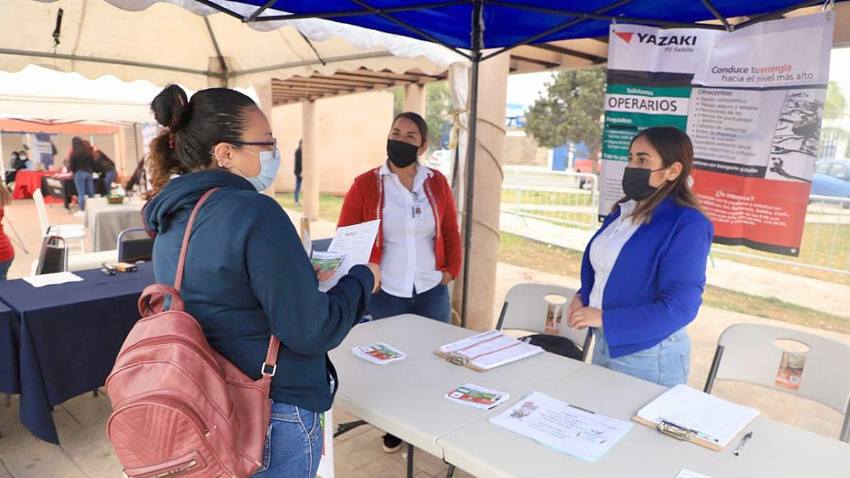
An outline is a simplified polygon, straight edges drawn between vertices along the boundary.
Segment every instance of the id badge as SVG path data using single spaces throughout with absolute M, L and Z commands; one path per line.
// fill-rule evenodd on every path
M 415 203 L 412 207 L 412 217 L 417 220 L 419 220 L 423 218 L 423 205 L 420 203 Z

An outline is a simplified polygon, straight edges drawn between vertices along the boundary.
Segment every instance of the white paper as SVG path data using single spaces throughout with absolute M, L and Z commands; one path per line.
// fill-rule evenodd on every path
M 83 278 L 71 272 L 58 272 L 60 273 L 45 274 L 27 277 L 22 279 L 34 287 L 38 288 L 51 285 L 57 285 L 67 283 L 83 281 Z
M 326 291 L 335 286 L 342 277 L 355 265 L 368 263 L 377 234 L 380 221 L 376 220 L 359 224 L 338 228 L 328 248 L 326 253 L 314 252 L 312 257 L 317 257 L 321 254 L 334 254 L 345 258 L 333 276 L 320 282 L 320 290 Z
M 725 447 L 741 430 L 759 414 L 758 410 L 729 402 L 684 385 L 677 385 L 654 400 L 638 411 L 637 416 L 656 424 L 663 420 L 694 431 L 698 432 L 697 438 Z
M 683 468 L 676 477 L 677 478 L 711 478 L 709 476 L 689 470 Z
M 491 331 L 480 334 L 440 347 L 440 351 L 446 354 L 457 354 L 468 358 L 470 363 L 479 368 L 486 370 L 527 357 L 542 353 L 543 348 L 525 343 L 506 335 L 499 331 Z
M 480 409 L 491 410 L 497 407 L 508 400 L 510 396 L 508 393 L 489 389 L 469 383 L 466 383 L 443 396 L 453 402 Z
M 352 349 L 352 353 L 356 356 L 371 363 L 381 365 L 401 360 L 405 358 L 407 354 L 383 342 L 367 345 L 357 346 Z
M 575 407 L 538 392 L 533 392 L 520 400 L 504 412 L 489 420 L 493 424 L 530 438 L 546 446 L 589 462 L 596 462 L 610 450 L 632 427 L 632 423 L 598 414 Z

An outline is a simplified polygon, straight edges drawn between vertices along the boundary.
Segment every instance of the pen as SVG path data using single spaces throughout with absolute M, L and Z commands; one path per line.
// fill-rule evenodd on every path
M 744 436 L 739 444 L 733 452 L 734 456 L 739 456 L 740 453 L 744 446 L 752 436 L 754 432 L 748 432 L 748 433 L 744 435 Z

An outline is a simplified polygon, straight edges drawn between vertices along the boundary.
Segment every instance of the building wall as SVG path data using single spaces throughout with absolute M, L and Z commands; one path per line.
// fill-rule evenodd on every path
M 546 167 L 549 165 L 548 150 L 544 148 L 539 147 L 536 140 L 531 136 L 526 134 L 522 129 L 513 128 L 509 128 L 504 139 L 504 166 L 541 166 Z
M 382 163 L 386 157 L 386 139 L 393 116 L 393 94 L 386 92 L 371 92 L 318 100 L 315 105 L 318 116 L 318 149 L 320 184 L 320 192 L 344 195 L 355 177 L 365 171 Z M 276 192 L 290 192 L 294 190 L 294 153 L 302 134 L 302 109 L 300 104 L 277 106 L 273 110 L 273 128 L 282 159 L 280 169 L 276 179 Z

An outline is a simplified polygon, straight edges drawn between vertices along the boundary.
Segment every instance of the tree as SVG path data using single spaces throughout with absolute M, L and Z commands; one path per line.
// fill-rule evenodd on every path
M 447 82 L 442 81 L 430 83 L 426 85 L 426 121 L 429 130 L 428 141 L 430 148 L 436 150 L 442 149 L 442 139 L 444 135 L 444 131 L 451 125 L 451 119 L 449 115 L 452 109 L 451 92 Z
M 845 113 L 846 105 L 845 98 L 840 88 L 839 84 L 835 81 L 829 81 L 828 84 L 823 117 L 825 119 L 837 119 L 843 117 Z
M 547 91 L 530 108 L 526 116 L 526 131 L 532 135 L 541 146 L 551 148 L 561 146 L 568 142 L 578 143 L 584 142 L 591 151 L 591 159 L 597 158 L 601 147 L 603 126 L 602 119 L 604 112 L 604 98 L 606 87 L 606 70 L 601 67 L 557 72 L 553 74 L 551 82 L 547 83 Z

